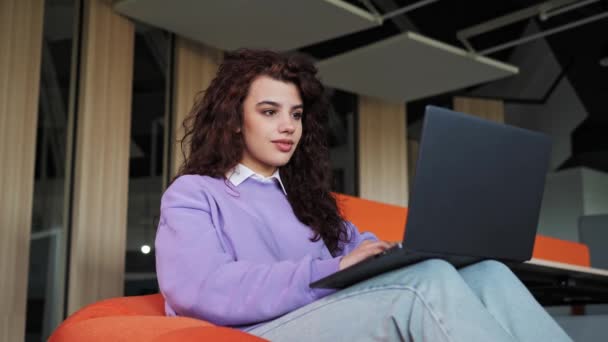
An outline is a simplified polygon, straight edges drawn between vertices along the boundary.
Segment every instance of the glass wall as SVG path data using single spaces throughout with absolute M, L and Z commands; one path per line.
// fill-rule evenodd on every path
M 356 144 L 357 134 L 357 96 L 354 94 L 334 89 L 329 89 L 329 94 L 331 106 L 329 111 L 328 130 L 328 139 L 330 150 L 330 157 L 333 174 L 333 191 L 351 195 L 358 195 L 357 149 Z
M 169 77 L 171 50 L 171 36 L 166 32 L 137 22 L 136 27 L 131 131 L 129 177 L 129 194 L 125 286 L 125 295 L 138 295 L 158 292 L 155 271 L 154 241 L 160 210 L 160 200 L 163 189 L 163 166 L 166 160 L 165 149 L 167 118 Z
M 70 178 L 69 166 L 72 155 L 69 141 L 73 131 L 71 118 L 74 96 L 71 89 L 74 85 L 73 64 L 75 49 L 75 25 L 77 13 L 75 0 L 46 0 L 45 6 L 38 118 L 32 226 L 30 248 L 27 304 L 26 341 L 41 341 L 46 339 L 63 318 L 67 252 L 68 211 Z

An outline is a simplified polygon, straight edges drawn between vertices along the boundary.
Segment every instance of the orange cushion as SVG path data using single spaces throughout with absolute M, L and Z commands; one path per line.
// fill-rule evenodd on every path
M 536 238 L 533 253 L 533 257 L 535 258 L 559 262 L 571 264 L 586 267 L 590 267 L 590 257 L 589 248 L 585 244 L 539 235 L 536 236 Z
M 163 334 L 152 340 L 154 342 L 165 342 L 169 341 L 190 342 L 198 342 L 207 341 L 222 342 L 241 341 L 245 342 L 249 341 L 254 342 L 258 342 L 267 341 L 267 340 L 233 329 L 222 327 L 193 327 L 191 328 L 186 328 L 173 331 Z
M 113 298 L 102 300 L 86 306 L 77 311 L 68 317 L 62 324 L 69 324 L 93 318 L 112 316 L 131 316 L 135 315 L 158 316 L 164 316 L 164 299 L 161 294 L 152 294 L 154 295 L 134 296 Z
M 369 231 L 375 234 L 379 239 L 387 241 L 402 241 L 407 220 L 407 208 L 359 198 L 341 194 L 333 193 L 336 199 L 341 212 L 345 218 L 353 223 L 362 231 Z M 537 235 L 533 252 L 533 257 L 537 258 L 565 263 L 587 267 L 590 266 L 590 259 L 588 247 L 584 244 Z
M 70 341 L 145 341 L 153 339 L 157 341 L 183 341 L 187 338 L 199 341 L 209 340 L 214 341 L 264 341 L 264 340 L 237 330 L 223 327 L 218 327 L 206 321 L 185 317 L 166 317 L 164 311 L 164 300 L 161 294 L 151 295 L 111 298 L 88 305 L 74 313 L 57 328 L 49 339 L 50 342 Z
M 178 317 L 152 316 L 111 316 L 92 318 L 68 324 L 62 324 L 53 334 L 49 339 L 49 342 L 73 342 L 88 341 L 92 342 L 119 341 L 148 341 L 163 334 L 185 328 L 199 327 L 214 328 L 210 323 L 190 318 Z

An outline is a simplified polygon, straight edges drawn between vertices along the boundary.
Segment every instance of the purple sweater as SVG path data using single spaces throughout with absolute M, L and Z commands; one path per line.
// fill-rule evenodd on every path
M 310 289 L 309 283 L 336 272 L 342 255 L 346 255 L 364 240 L 377 240 L 372 233 L 360 234 L 354 225 L 347 223 L 351 240 L 343 248 L 341 255 L 332 257 L 323 241 L 311 242 L 312 230 L 297 219 L 285 195 L 278 182 L 264 182 L 250 177 L 236 187 L 227 180 L 195 175 L 184 175 L 175 180 L 163 195 L 161 202 L 161 216 L 156 237 L 156 268 L 160 290 L 165 299 L 166 314 L 199 318 L 218 325 L 231 326 L 246 329 L 257 323 L 267 321 L 299 308 L 333 292 L 326 289 Z

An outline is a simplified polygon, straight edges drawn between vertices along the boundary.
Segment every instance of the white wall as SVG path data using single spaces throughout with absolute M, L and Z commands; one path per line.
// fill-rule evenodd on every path
M 548 174 L 541 209 L 538 228 L 538 233 L 544 235 L 567 240 L 578 241 L 578 219 L 583 213 L 583 194 L 582 173 L 581 169 L 577 168 Z
M 582 168 L 583 176 L 583 186 L 584 190 L 583 195 L 583 200 L 584 214 L 589 215 L 608 214 L 608 173 L 586 168 Z
M 580 216 L 589 215 L 608 214 L 608 173 L 594 170 L 584 167 L 579 167 L 548 174 L 544 193 L 539 222 L 539 233 L 545 235 L 573 241 L 579 241 L 578 225 Z

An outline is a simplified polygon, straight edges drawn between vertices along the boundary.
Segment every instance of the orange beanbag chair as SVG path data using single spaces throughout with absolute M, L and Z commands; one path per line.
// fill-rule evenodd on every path
M 184 317 L 166 317 L 164 310 L 164 300 L 161 294 L 114 298 L 100 301 L 84 307 L 67 318 L 54 332 L 49 338 L 49 342 L 95 341 L 154 341 L 158 342 L 173 341 L 220 341 L 224 342 L 235 341 L 254 342 L 267 341 L 260 338 L 235 329 L 217 326 L 205 321 Z

